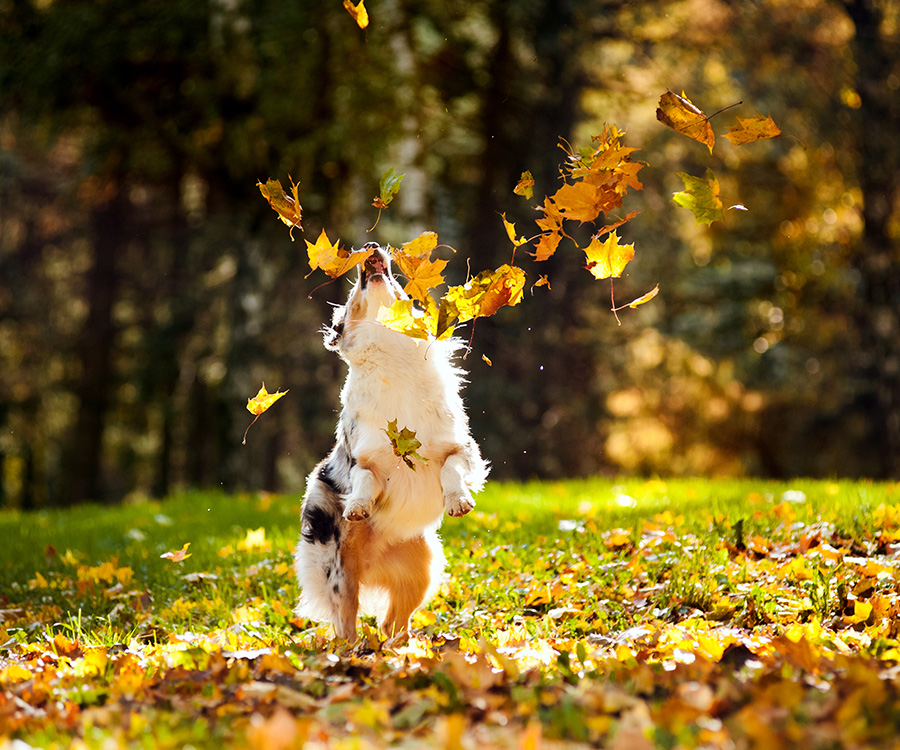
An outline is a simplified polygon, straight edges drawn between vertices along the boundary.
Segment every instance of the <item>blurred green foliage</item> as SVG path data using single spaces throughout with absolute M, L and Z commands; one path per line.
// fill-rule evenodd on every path
M 371 26 L 361 32 L 339 2 L 100 0 L 0 0 L 0 505 L 31 507 L 166 493 L 184 487 L 295 489 L 330 444 L 342 368 L 321 346 L 317 331 L 346 286 L 308 278 L 301 238 L 293 244 L 254 186 L 269 177 L 299 181 L 307 237 L 325 228 L 348 243 L 402 242 L 429 228 L 457 250 L 450 278 L 508 261 L 511 250 L 499 214 L 527 233 L 538 197 L 556 189 L 561 137 L 579 146 L 610 121 L 628 130 L 626 144 L 639 147 L 646 189 L 624 207 L 643 212 L 621 231 L 638 253 L 616 293 L 623 301 L 661 283 L 661 296 L 614 325 L 607 287 L 594 281 L 571 248 L 525 270 L 551 279 L 517 307 L 476 325 L 467 398 L 474 430 L 498 477 L 550 477 L 612 473 L 900 476 L 900 44 L 900 4 L 895 0 L 768 0 L 734 5 L 712 0 L 622 3 L 617 0 L 371 2 Z M 738 148 L 720 139 L 714 154 L 656 122 L 655 104 L 664 90 L 684 91 L 708 113 L 743 100 L 738 114 L 770 113 L 786 136 Z M 744 204 L 708 229 L 670 200 L 682 186 L 677 173 L 703 174 L 708 166 L 716 173 L 725 205 Z M 246 448 L 239 443 L 248 418 L 243 406 L 263 382 L 292 392 L 256 426 Z M 405 176 L 400 192 L 372 235 L 379 176 L 392 167 Z M 535 174 L 535 201 L 525 201 L 511 192 L 525 168 Z M 720 134 L 731 120 L 727 112 L 712 121 Z

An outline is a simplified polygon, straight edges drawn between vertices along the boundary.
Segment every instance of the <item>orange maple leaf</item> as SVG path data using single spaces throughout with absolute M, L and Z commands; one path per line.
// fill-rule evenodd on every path
M 257 185 L 261 193 L 265 197 L 272 209 L 276 211 L 280 220 L 291 228 L 291 237 L 293 241 L 292 230 L 296 226 L 302 230 L 301 219 L 302 210 L 300 205 L 298 192 L 299 184 L 294 184 L 289 175 L 292 191 L 290 196 L 286 194 L 279 180 L 270 179 L 264 184 L 258 181 Z

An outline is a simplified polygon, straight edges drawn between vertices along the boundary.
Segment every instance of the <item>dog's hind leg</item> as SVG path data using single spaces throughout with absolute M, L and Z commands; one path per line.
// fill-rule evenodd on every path
M 413 612 L 424 602 L 437 586 L 445 563 L 443 551 L 436 533 L 430 532 L 423 536 L 392 544 L 383 552 L 374 566 L 373 575 L 365 581 L 388 591 L 389 605 L 380 625 L 387 638 L 388 646 L 404 642 L 408 638 L 409 620 Z
M 366 532 L 369 527 L 348 523 L 342 519 L 339 498 L 329 485 L 321 480 L 319 473 L 314 473 L 310 480 L 310 485 L 302 510 L 302 534 L 296 550 L 295 563 L 301 594 L 296 611 L 298 615 L 333 623 L 338 636 L 349 641 L 355 640 L 359 592 L 359 543 L 360 531 Z

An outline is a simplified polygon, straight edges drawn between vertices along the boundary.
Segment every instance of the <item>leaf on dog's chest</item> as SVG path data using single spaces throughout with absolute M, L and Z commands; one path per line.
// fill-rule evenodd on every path
M 397 420 L 389 421 L 387 428 L 384 430 L 390 440 L 394 453 L 400 458 L 414 471 L 416 471 L 416 466 L 412 459 L 415 459 L 423 463 L 427 463 L 427 459 L 415 452 L 423 445 L 416 437 L 416 432 L 406 428 L 398 429 Z

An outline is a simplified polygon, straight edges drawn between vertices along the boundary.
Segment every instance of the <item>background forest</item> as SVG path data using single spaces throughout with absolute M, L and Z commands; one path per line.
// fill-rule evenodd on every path
M 399 244 L 430 228 L 452 247 L 449 281 L 510 260 L 500 213 L 529 235 L 535 205 L 511 193 L 523 169 L 533 171 L 541 196 L 558 185 L 559 139 L 585 146 L 607 121 L 627 130 L 625 144 L 639 148 L 645 191 L 629 196 L 624 209 L 642 212 L 620 232 L 638 253 L 616 290 L 623 302 L 660 283 L 660 297 L 614 322 L 607 286 L 583 270 L 583 256 L 565 248 L 541 265 L 520 257 L 532 283 L 547 273 L 552 283 L 476 325 L 466 394 L 473 430 L 498 479 L 614 474 L 900 477 L 900 2 L 893 0 L 634 1 L 608 0 L 369 0 L 370 26 L 361 31 L 338 0 L 0 0 L 0 507 L 36 507 L 159 495 L 187 486 L 298 491 L 306 473 L 331 445 L 343 365 L 322 347 L 318 330 L 348 285 L 308 274 L 303 237 L 314 240 L 322 229 L 357 247 L 370 240 Z M 739 150 L 723 142 L 714 154 L 656 122 L 655 105 L 664 90 L 683 91 L 708 114 L 742 100 L 737 115 L 770 114 L 786 135 Z M 699 175 L 712 165 L 727 203 L 747 206 L 707 229 L 671 201 L 681 171 Z M 260 195 L 255 182 L 289 175 L 302 186 L 305 235 L 294 229 L 295 242 Z M 255 425 L 245 447 L 246 403 L 262 382 L 291 392 Z M 371 234 L 379 176 L 390 167 L 405 175 L 398 197 Z

